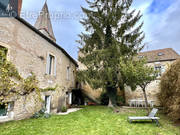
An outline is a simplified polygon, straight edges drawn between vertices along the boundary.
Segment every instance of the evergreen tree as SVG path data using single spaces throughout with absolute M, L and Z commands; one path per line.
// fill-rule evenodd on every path
M 109 97 L 109 106 L 112 106 L 112 104 L 116 104 L 115 101 L 117 90 L 117 88 L 124 89 L 125 82 L 121 72 L 120 62 L 123 60 L 124 62 L 128 60 L 132 60 L 135 55 L 143 48 L 142 42 L 144 38 L 144 34 L 141 30 L 143 23 L 137 24 L 140 21 L 141 17 L 140 13 L 130 9 L 133 1 L 131 0 L 96 0 L 90 1 L 86 0 L 89 6 L 89 9 L 81 7 L 86 16 L 80 23 L 84 26 L 86 32 L 79 34 L 80 39 L 78 42 L 83 46 L 80 47 L 80 51 L 83 55 L 79 57 L 79 61 L 86 66 L 87 69 L 79 72 L 78 77 L 79 80 L 88 83 L 91 87 L 96 89 L 100 88 L 104 89 L 107 93 Z

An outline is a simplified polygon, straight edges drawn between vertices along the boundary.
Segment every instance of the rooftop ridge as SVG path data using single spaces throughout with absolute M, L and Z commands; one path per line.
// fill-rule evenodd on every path
M 160 51 L 163 50 L 170 50 L 170 49 L 174 51 L 175 52 L 172 48 L 163 48 L 165 49 L 160 49 L 147 51 L 140 52 L 139 54 L 143 53 L 154 52 Z M 177 52 L 176 51 L 176 53 L 177 53 Z
M 162 49 L 155 50 L 149 51 L 141 52 L 137 55 L 144 57 L 146 57 L 148 62 L 161 61 L 166 61 L 175 60 L 179 58 L 180 58 L 180 56 L 174 49 L 170 48 L 166 48 Z

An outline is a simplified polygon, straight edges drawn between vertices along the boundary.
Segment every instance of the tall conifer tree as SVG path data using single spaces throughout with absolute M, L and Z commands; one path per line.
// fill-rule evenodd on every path
M 122 71 L 119 63 L 124 62 L 128 60 L 132 60 L 135 55 L 143 48 L 142 42 L 144 38 L 144 34 L 141 30 L 143 23 L 138 23 L 142 17 L 140 13 L 135 11 L 130 8 L 132 4 L 133 0 L 92 0 L 90 1 L 86 0 L 90 8 L 82 8 L 82 9 L 86 16 L 80 23 L 84 26 L 86 32 L 79 34 L 80 40 L 78 41 L 82 46 L 79 51 L 84 55 L 79 56 L 79 61 L 87 67 L 87 70 L 79 71 L 78 79 L 87 83 L 93 88 L 103 88 L 107 93 L 109 97 L 109 106 L 115 105 L 115 99 L 118 88 L 123 89 L 126 82 L 123 77 L 121 73 Z

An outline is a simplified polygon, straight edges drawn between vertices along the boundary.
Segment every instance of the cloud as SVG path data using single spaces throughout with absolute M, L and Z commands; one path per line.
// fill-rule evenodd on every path
M 179 17 L 180 9 L 180 0 L 134 0 L 132 7 L 141 11 L 143 15 L 142 21 L 144 21 L 143 31 L 144 31 L 146 35 L 145 42 L 148 43 L 145 50 L 150 50 L 170 47 L 174 49 L 180 53 L 180 44 L 179 46 L 180 40 L 179 36 L 180 34 L 180 15 Z M 78 38 L 77 34 L 79 34 L 84 30 L 82 26 L 79 22 L 82 15 L 81 6 L 87 6 L 85 0 L 48 0 L 48 6 L 51 13 L 61 13 L 61 17 L 57 19 L 52 17 L 52 22 L 57 42 L 62 47 L 74 58 L 77 59 L 78 54 L 77 53 L 78 50 L 77 47 L 79 44 L 75 42 Z M 23 10 L 37 13 L 37 12 L 41 10 L 45 1 L 46 0 L 23 0 Z M 37 17 L 32 17 L 24 18 L 33 25 L 34 25 Z
M 66 50 L 73 58 L 77 59 L 78 55 L 77 53 L 78 51 L 78 47 L 77 49 L 78 43 L 77 44 L 76 41 L 78 38 L 78 36 L 77 36 L 83 29 L 79 21 L 82 17 L 83 15 L 81 10 L 81 6 L 86 6 L 86 4 L 85 0 L 77 0 L 79 1 L 71 0 L 51 0 L 47 1 L 47 2 L 51 16 L 52 23 L 55 36 L 58 44 Z M 23 5 L 22 12 L 23 10 L 25 14 L 23 18 L 33 25 L 34 25 L 38 15 L 38 12 L 41 11 L 42 8 L 45 2 L 45 0 L 25 0 L 23 1 Z
M 152 13 L 159 13 L 167 9 L 174 1 L 175 0 L 166 0 L 168 1 L 160 0 L 153 0 L 147 11 L 147 12 Z
M 176 51 L 180 53 L 180 44 L 179 46 L 180 40 L 179 36 L 180 34 L 180 27 L 179 23 L 180 21 L 180 17 L 179 15 L 180 11 L 179 7 L 180 5 L 180 1 L 175 1 L 170 4 L 169 2 L 166 7 L 167 8 L 160 9 L 160 11 L 158 11 L 155 9 L 152 11 L 154 12 L 145 12 L 144 16 L 144 20 L 145 24 L 144 29 L 146 34 L 146 38 L 145 41 L 148 42 L 147 50 L 157 49 L 166 48 L 172 48 L 176 50 Z M 161 2 L 153 8 L 158 8 L 162 6 Z M 151 6 L 145 11 L 149 10 L 153 4 L 149 5 Z
M 149 7 L 153 0 L 134 0 L 132 6 L 132 7 L 136 9 L 141 10 L 141 11 L 143 14 L 145 10 Z

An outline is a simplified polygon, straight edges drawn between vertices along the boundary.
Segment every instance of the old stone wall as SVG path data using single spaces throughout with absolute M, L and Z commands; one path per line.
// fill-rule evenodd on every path
M 148 85 L 146 91 L 148 100 L 151 100 L 155 102 L 155 105 L 159 105 L 159 102 L 157 96 L 159 92 L 160 88 L 159 90 L 160 77 L 158 77 L 157 80 L 154 81 Z M 141 88 L 139 87 L 134 91 L 130 91 L 132 90 L 128 87 L 126 87 L 125 92 L 126 105 L 127 103 L 128 105 L 129 100 L 136 99 L 144 99 L 144 96 Z M 95 90 L 91 88 L 88 84 L 84 84 L 83 86 L 82 84 L 82 88 L 83 92 L 87 94 L 87 95 L 93 99 L 98 99 L 100 96 L 102 92 L 102 90 L 101 89 Z M 175 61 L 164 61 L 160 62 L 148 63 L 148 66 L 154 67 L 158 65 L 163 67 L 164 69 L 163 73 L 164 72 L 170 67 L 170 65 Z M 86 70 L 85 64 L 84 66 L 83 64 L 79 62 L 78 65 L 79 63 L 79 70 Z M 80 56 L 83 54 L 79 53 Z
M 97 101 L 100 97 L 100 96 L 103 91 L 102 89 L 98 89 L 94 90 L 93 87 L 92 89 L 90 85 L 86 83 L 87 84 L 82 83 L 81 86 L 82 92 L 90 98 L 95 101 Z M 78 63 L 78 67 L 79 65 L 78 70 L 86 70 L 87 69 L 85 65 L 79 62 Z M 79 56 L 83 57 L 82 56 L 82 53 L 80 52 L 79 51 Z
M 39 81 L 39 87 L 44 88 L 58 86 L 57 90 L 54 92 L 50 92 L 42 93 L 42 96 L 47 95 L 51 95 L 51 112 L 54 114 L 59 106 L 60 97 L 65 99 L 66 92 L 70 90 L 75 87 L 75 78 L 76 66 L 61 50 L 54 46 L 46 40 L 29 28 L 16 19 L 14 18 L 0 18 L 0 46 L 4 46 L 8 49 L 8 53 L 7 57 L 17 68 L 19 72 L 22 77 L 27 78 L 33 72 L 36 76 Z M 34 100 L 34 96 L 33 94 L 28 97 L 29 101 L 23 104 L 24 97 L 15 102 L 14 107 L 14 118 L 19 119 L 27 117 L 34 112 L 36 107 L 38 108 Z M 47 58 L 48 54 L 55 56 L 56 62 L 56 75 L 50 75 L 46 74 Z M 70 67 L 70 77 L 71 78 L 67 79 L 67 67 Z M 64 106 L 66 101 L 64 99 Z
M 146 89 L 147 96 L 148 100 L 152 100 L 155 101 L 155 105 L 157 105 L 158 107 L 159 103 L 157 96 L 160 90 L 159 86 L 160 82 L 160 77 L 157 78 L 157 79 L 149 84 Z M 142 89 L 139 86 L 135 91 L 131 91 L 131 90 L 128 86 L 125 91 L 126 102 L 128 105 L 129 100 L 136 99 L 144 99 L 144 97 Z M 148 63 L 148 66 L 155 67 L 157 64 L 163 66 L 164 68 L 164 73 L 167 70 L 174 61 L 164 61 L 162 62 Z

